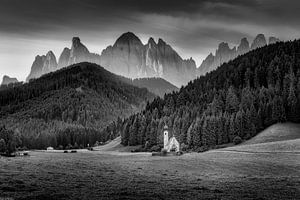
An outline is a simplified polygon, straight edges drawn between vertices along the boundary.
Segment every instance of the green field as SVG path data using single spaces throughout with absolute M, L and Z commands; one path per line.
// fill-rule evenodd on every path
M 300 135 L 292 140 L 287 136 L 288 140 L 284 140 L 272 142 L 255 144 L 249 141 L 242 145 L 200 153 L 192 153 L 177 157 L 153 157 L 147 153 L 134 154 L 111 151 L 80 152 L 73 154 L 38 152 L 30 152 L 31 157 L 0 158 L 0 197 L 10 197 L 14 199 L 300 199 L 300 139 Z M 300 126 L 292 124 L 287 125 L 275 125 L 273 130 Z M 300 133 L 300 128 L 297 131 L 286 135 Z

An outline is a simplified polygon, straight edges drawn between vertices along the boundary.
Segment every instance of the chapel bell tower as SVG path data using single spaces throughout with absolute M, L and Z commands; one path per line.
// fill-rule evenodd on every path
M 164 142 L 164 149 L 167 149 L 169 138 L 169 132 L 168 127 L 169 126 L 165 125 L 163 130 Z

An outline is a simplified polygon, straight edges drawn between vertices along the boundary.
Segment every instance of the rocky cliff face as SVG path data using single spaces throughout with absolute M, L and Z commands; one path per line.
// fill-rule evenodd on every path
M 2 81 L 1 85 L 7 85 L 12 83 L 16 83 L 19 81 L 15 78 L 12 78 L 6 75 L 4 75 Z
M 57 70 L 57 63 L 56 58 L 52 51 L 49 51 L 46 55 L 38 56 L 37 55 L 31 67 L 31 69 L 30 73 L 26 79 L 27 82 L 31 79 L 40 77 L 41 75 Z
M 255 38 L 252 44 L 251 45 L 251 49 L 247 38 L 242 38 L 240 43 L 237 48 L 235 47 L 234 46 L 231 50 L 228 44 L 223 42 L 222 43 L 221 42 L 214 56 L 211 52 L 202 63 L 198 69 L 197 67 L 197 74 L 198 76 L 206 74 L 206 73 L 216 69 L 218 67 L 224 63 L 229 61 L 235 58 L 240 55 L 242 55 L 250 51 L 251 50 L 267 45 L 267 43 L 264 34 L 260 34 L 255 37 Z M 279 41 L 281 41 L 280 40 L 274 37 L 270 37 L 269 40 L 269 44 L 275 43 Z
M 260 35 L 257 35 L 253 42 L 251 46 L 251 50 L 262 47 L 268 44 L 267 43 L 265 36 L 262 34 L 258 34 Z
M 223 43 L 220 43 L 217 50 L 216 51 L 215 56 L 211 53 L 208 55 L 206 59 L 202 62 L 201 66 L 197 69 L 197 73 L 199 76 L 202 75 L 206 74 L 206 73 L 211 71 L 215 69 L 219 66 L 225 62 L 227 62 L 230 60 L 235 58 L 237 53 L 236 47 L 235 47 L 231 49 L 227 43 L 221 42 Z
M 247 39 L 248 38 L 242 38 L 240 44 L 237 49 L 237 55 L 242 55 L 246 53 L 250 50 L 250 45 Z
M 269 44 L 274 44 L 281 41 L 279 40 L 281 39 L 279 39 L 275 37 L 269 37 Z
M 101 55 L 90 53 L 87 47 L 83 45 L 78 37 L 73 37 L 71 49 L 65 47 L 60 56 L 57 64 L 54 54 L 50 52 L 45 56 L 37 56 L 32 66 L 30 74 L 27 79 L 28 82 L 31 78 L 36 78 L 44 74 L 61 68 L 73 64 L 86 61 L 102 65 L 104 67 L 108 70 L 116 74 L 131 78 L 158 77 L 163 78 L 179 87 L 185 84 L 196 77 L 195 73 L 196 69 L 195 61 L 191 58 L 186 60 L 182 59 L 173 48 L 161 39 L 156 43 L 153 38 L 149 39 L 148 43 L 144 45 L 141 41 L 135 34 L 129 32 L 123 34 L 118 38 L 113 46 L 109 46 L 103 50 Z
M 106 48 L 101 55 L 100 64 L 109 70 L 117 74 L 128 77 L 133 78 L 155 77 L 159 77 L 163 78 L 179 87 L 185 84 L 196 77 L 195 75 L 196 65 L 192 59 L 187 60 L 183 60 L 172 47 L 161 39 L 156 43 L 153 38 L 149 39 L 147 44 L 144 45 L 137 36 L 132 33 L 128 32 L 119 37 L 114 45 Z
M 64 49 L 59 58 L 58 63 L 58 68 L 62 68 L 63 67 L 68 66 L 69 61 L 70 57 L 70 52 L 72 51 L 68 48 L 64 48 Z

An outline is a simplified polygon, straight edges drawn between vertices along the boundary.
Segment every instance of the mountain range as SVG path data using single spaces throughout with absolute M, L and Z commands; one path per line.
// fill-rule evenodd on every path
M 64 48 L 58 60 L 58 62 L 53 52 L 49 51 L 46 55 L 38 56 L 37 55 L 32 65 L 30 73 L 26 79 L 27 83 L 31 79 L 40 77 L 42 75 L 69 65 L 85 61 L 98 64 L 104 67 L 108 70 L 116 74 L 130 78 L 135 79 L 135 78 L 156 77 L 162 78 L 179 87 L 186 84 L 192 79 L 196 78 L 196 62 L 191 58 L 184 61 L 173 48 L 161 39 L 156 43 L 153 38 L 150 38 L 147 44 L 143 44 L 139 38 L 134 33 L 128 32 L 121 35 L 112 46 L 109 46 L 102 51 L 101 55 L 90 53 L 87 47 L 83 44 L 81 42 L 80 38 L 76 37 L 72 38 L 72 44 L 71 49 L 67 48 Z
M 230 48 L 228 43 L 223 42 L 219 44 L 214 56 L 211 52 L 202 63 L 198 69 L 197 67 L 197 76 L 200 76 L 205 74 L 210 71 L 214 70 L 221 65 L 233 59 L 250 51 L 264 46 L 268 44 L 272 44 L 276 43 L 280 41 L 278 38 L 274 37 L 269 37 L 269 42 L 267 43 L 265 36 L 262 34 L 258 34 L 255 38 L 251 45 L 250 44 L 247 38 L 242 38 L 239 45 L 236 47 Z

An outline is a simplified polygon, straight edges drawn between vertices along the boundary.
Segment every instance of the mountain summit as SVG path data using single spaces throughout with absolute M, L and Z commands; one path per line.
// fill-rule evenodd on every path
M 156 43 L 153 38 L 149 39 L 147 44 L 144 45 L 141 41 L 135 34 L 128 32 L 119 37 L 113 46 L 108 47 L 101 53 L 101 65 L 106 67 L 109 70 L 120 75 L 132 78 L 157 77 L 163 78 L 177 86 L 180 86 L 195 78 L 195 74 L 196 66 L 194 60 L 183 60 L 171 46 L 161 39 Z
M 57 70 L 57 61 L 55 56 L 53 52 L 51 51 L 49 51 L 46 55 L 38 56 L 37 55 L 31 67 L 31 69 L 30 73 L 26 79 L 27 82 L 31 79 L 40 77 L 41 75 Z
M 214 70 L 222 64 L 234 59 L 235 58 L 248 52 L 257 48 L 263 47 L 263 46 L 267 45 L 267 42 L 264 34 L 258 34 L 251 45 L 251 48 L 247 38 L 242 38 L 240 43 L 237 48 L 235 47 L 234 46 L 231 50 L 228 44 L 224 42 L 220 43 L 218 48 L 214 56 L 211 52 L 205 59 L 197 70 L 197 74 L 198 76 L 203 75 L 210 71 Z M 280 41 L 279 39 L 274 37 L 270 37 L 269 40 L 269 44 L 273 44 Z

